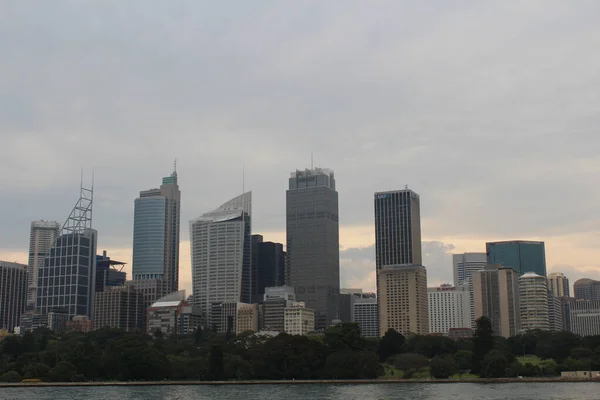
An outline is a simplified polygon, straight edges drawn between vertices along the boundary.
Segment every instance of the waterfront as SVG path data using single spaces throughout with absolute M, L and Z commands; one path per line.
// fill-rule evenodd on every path
M 554 400 L 597 400 L 600 387 L 599 383 L 528 383 L 481 384 L 463 383 L 435 384 L 404 384 L 400 383 L 382 384 L 346 385 L 334 384 L 274 385 L 262 384 L 258 385 L 188 386 L 131 386 L 109 387 L 25 387 L 0 389 L 0 399 L 72 400 L 84 398 L 88 400 L 97 400 L 115 398 L 122 400 L 185 400 L 189 399 L 208 400 L 234 399 L 291 400 L 332 400 L 336 399 L 353 400 L 394 400 L 399 399 L 422 400 L 445 399 L 502 400 L 506 399 L 517 400 L 547 399 Z

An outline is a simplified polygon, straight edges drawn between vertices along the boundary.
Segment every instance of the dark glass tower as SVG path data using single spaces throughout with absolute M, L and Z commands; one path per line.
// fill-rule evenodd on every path
M 315 168 L 291 173 L 289 188 L 286 193 L 286 283 L 295 288 L 297 301 L 304 301 L 307 307 L 315 310 L 315 329 L 324 329 L 336 318 L 339 298 L 339 241 L 338 196 L 335 186 L 334 172 L 328 169 Z
M 285 285 L 285 253 L 283 250 L 283 244 L 271 242 L 264 242 L 262 235 L 252 235 L 252 285 L 253 289 L 252 298 L 252 302 L 262 302 L 266 287 L 273 287 Z
M 507 268 L 511 268 L 516 271 L 521 275 L 528 272 L 532 272 L 541 276 L 546 276 L 546 271 L 545 248 L 544 242 L 514 240 L 516 241 L 490 242 L 486 243 L 487 264 L 500 264 Z

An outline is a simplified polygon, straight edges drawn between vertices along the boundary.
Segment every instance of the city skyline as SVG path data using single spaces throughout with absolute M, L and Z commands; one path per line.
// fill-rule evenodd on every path
M 6 155 L 0 165 L 11 173 L 0 176 L 5 207 L 0 210 L 0 259 L 27 263 L 30 222 L 38 219 L 65 221 L 82 164 L 96 175 L 94 228 L 98 230 L 98 248 L 125 262 L 131 279 L 133 200 L 143 188 L 153 187 L 176 156 L 183 196 L 181 220 L 188 221 L 246 187 L 254 191 L 253 232 L 263 234 L 266 240 L 285 243 L 285 193 L 288 171 L 311 164 L 311 152 L 317 165 L 334 168 L 339 191 L 341 285 L 374 291 L 374 239 L 372 194 L 408 186 L 421 195 L 423 258 L 431 285 L 452 281 L 450 253 L 484 252 L 486 242 L 518 239 L 545 241 L 548 272 L 562 271 L 572 283 L 581 278 L 600 279 L 598 188 L 594 185 L 600 169 L 595 150 L 599 145 L 596 89 L 600 56 L 596 51 L 600 5 L 580 3 L 459 5 L 437 4 L 418 7 L 398 2 L 375 2 L 365 12 L 364 5 L 350 1 L 342 9 L 321 2 L 270 6 L 260 2 L 232 10 L 216 3 L 203 8 L 192 3 L 176 7 L 146 6 L 143 14 L 114 5 L 15 4 L 1 14 L 9 41 L 0 42 L 6 61 L 0 67 L 1 104 L 0 137 Z M 180 287 L 190 290 L 189 232 L 181 229 Z M 556 195 L 558 188 L 571 196 L 569 208 Z M 55 157 L 69 148 L 72 157 Z M 98 13 L 107 23 L 95 24 Z

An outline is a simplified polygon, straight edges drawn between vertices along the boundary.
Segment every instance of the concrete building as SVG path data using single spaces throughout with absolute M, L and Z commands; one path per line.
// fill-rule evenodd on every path
M 139 197 L 135 200 L 134 205 L 133 251 L 132 270 L 133 280 L 151 280 L 160 279 L 164 281 L 167 293 L 178 291 L 179 267 L 180 222 L 181 194 L 178 184 L 177 172 L 173 171 L 171 175 L 162 179 L 162 184 L 160 188 L 141 191 Z
M 574 284 L 574 290 L 575 298 L 584 300 L 593 301 L 600 301 L 600 281 L 585 278 L 577 280 Z
M 286 253 L 283 249 L 283 244 L 272 242 L 263 242 L 263 235 L 252 235 L 252 293 L 251 298 L 252 303 L 256 303 L 263 299 L 266 287 L 273 287 L 285 285 L 285 261 Z
M 146 309 L 144 306 L 144 300 L 143 293 L 139 291 L 132 285 L 118 287 L 110 286 L 101 292 L 96 292 L 95 297 L 94 318 L 93 320 L 95 329 L 101 329 L 107 327 L 120 329 L 129 332 L 146 332 Z
M 252 304 L 246 304 L 242 305 L 237 309 L 236 328 L 236 334 L 240 334 L 248 331 L 257 332 L 259 329 L 259 308 L 257 302 Z
M 550 290 L 548 293 L 548 309 L 549 329 L 552 331 L 559 331 L 566 330 L 564 319 L 564 309 L 562 299 L 568 299 L 565 297 L 560 297 L 562 298 L 555 297 Z
M 211 304 L 211 329 L 216 333 L 225 333 L 229 332 L 234 335 L 249 330 L 258 331 L 258 305 L 238 302 L 216 302 Z
M 379 329 L 378 306 L 377 298 L 375 293 L 366 293 L 360 296 L 356 295 L 352 295 L 351 304 L 351 322 L 358 323 L 361 331 L 361 335 L 365 337 L 379 337 Z
M 286 333 L 292 335 L 305 335 L 315 330 L 315 311 L 306 307 L 305 302 L 292 302 L 284 311 L 284 328 Z
M 520 276 L 528 272 L 533 272 L 541 276 L 546 276 L 546 269 L 545 246 L 544 242 L 533 241 L 513 240 L 515 241 L 491 242 L 486 243 L 487 264 L 500 264 L 507 268 L 511 268 L 516 271 Z
M 569 298 L 563 298 L 564 304 L 564 314 L 567 330 L 581 336 L 591 336 L 600 335 L 600 300 L 593 301 Z
M 60 310 L 53 310 L 46 314 L 42 314 L 32 311 L 27 312 L 21 316 L 21 322 L 19 328 L 20 335 L 26 332 L 31 332 L 38 328 L 47 328 L 57 333 L 62 333 L 66 332 L 67 322 L 70 321 L 70 316 L 62 309 Z
M 520 325 L 519 320 L 519 306 L 518 273 L 511 268 L 506 268 L 500 265 L 487 265 L 485 269 L 481 271 L 475 271 L 473 274 L 473 287 L 475 318 L 477 319 L 482 316 L 486 316 L 491 321 L 493 330 L 495 335 L 506 337 L 514 336 L 518 333 Z
M 534 273 L 526 273 L 518 278 L 519 296 L 520 322 L 520 331 L 523 332 L 530 330 L 550 330 L 549 319 L 548 296 L 547 278 Z
M 85 316 L 74 316 L 71 320 L 66 322 L 66 332 L 74 332 L 87 333 L 93 331 L 93 325 L 91 320 Z
M 289 188 L 286 193 L 286 284 L 295 287 L 297 299 L 306 303 L 306 307 L 315 310 L 316 329 L 326 329 L 336 317 L 339 301 L 340 276 L 339 257 L 339 237 L 338 194 L 336 190 L 334 172 L 328 169 L 314 168 L 292 172 L 289 181 Z
M 28 282 L 27 269 L 27 265 L 12 262 L 0 261 L 0 329 L 5 329 L 12 332 L 16 326 L 19 326 L 22 313 L 25 311 L 26 306 Z
M 555 297 L 570 297 L 570 293 L 569 280 L 565 277 L 563 273 L 557 272 L 548 274 L 548 285 L 549 289 Z
M 269 287 L 265 288 L 265 293 L 263 299 L 263 317 L 261 323 L 260 329 L 267 331 L 285 332 L 284 310 L 292 304 L 296 299 L 294 290 L 295 289 L 289 286 L 282 286 L 278 287 Z
M 419 265 L 405 264 L 394 266 L 387 266 L 378 270 L 379 293 L 379 316 L 380 336 L 384 335 L 388 329 L 393 329 L 404 335 L 411 333 L 423 335 L 429 334 L 427 290 L 427 276 L 426 269 Z
M 199 306 L 205 316 L 205 327 L 210 327 L 212 303 L 249 303 L 251 298 L 251 192 L 247 192 L 231 200 L 214 210 L 205 214 L 190 222 L 190 231 L 193 293 L 195 305 Z
M 96 255 L 96 282 L 95 293 L 102 292 L 109 287 L 116 287 L 124 285 L 126 281 L 126 273 L 122 270 L 126 263 L 120 261 L 114 260 L 107 256 L 106 251 L 103 251 L 103 255 Z
M 201 310 L 187 303 L 184 290 L 175 292 L 163 297 L 149 307 L 147 313 L 147 334 L 153 334 L 158 331 L 166 335 L 185 335 L 194 331 L 200 323 L 201 315 Z
M 448 335 L 450 329 L 463 328 L 471 328 L 471 307 L 469 286 L 463 284 L 456 287 L 448 284 L 444 284 L 439 287 L 432 287 L 427 289 L 428 299 L 429 333 L 435 333 Z
M 27 309 L 34 309 L 36 305 L 37 288 L 38 278 L 38 272 L 39 268 L 59 234 L 60 230 L 60 224 L 55 221 L 50 221 L 40 220 L 31 222 L 29 250 L 29 258 L 27 271 L 28 275 L 28 279 L 27 286 L 28 290 L 27 297 Z
M 460 285 L 470 282 L 474 271 L 478 271 L 484 269 L 487 262 L 487 257 L 486 253 L 461 253 L 461 254 L 452 254 L 453 264 L 453 272 L 454 286 L 457 287 Z

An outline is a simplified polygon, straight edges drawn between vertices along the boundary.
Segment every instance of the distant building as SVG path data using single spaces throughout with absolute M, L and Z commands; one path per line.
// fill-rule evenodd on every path
M 448 337 L 454 340 L 468 339 L 472 337 L 473 335 L 473 329 L 469 328 L 450 328 L 448 332 Z
M 229 332 L 234 335 L 249 330 L 258 331 L 258 305 L 238 302 L 216 302 L 211 304 L 211 328 L 214 333 L 225 333 Z
M 591 336 L 600 335 L 600 300 L 593 301 L 569 298 L 564 298 L 564 314 L 567 330 L 581 336 Z
M 565 297 L 560 297 L 562 298 L 555 297 L 550 290 L 548 293 L 548 309 L 549 329 L 552 331 L 559 331 L 566 330 L 564 319 L 564 309 L 562 299 L 568 299 Z
M 38 280 L 38 274 L 39 268 L 59 234 L 61 228 L 59 223 L 55 221 L 50 221 L 40 220 L 31 222 L 28 269 L 27 267 L 28 279 L 27 286 L 28 290 L 27 297 L 27 309 L 34 309 L 36 305 L 37 288 Z
M 516 271 L 520 276 L 528 272 L 533 272 L 541 276 L 546 276 L 546 269 L 545 246 L 544 242 L 533 241 L 513 240 L 515 241 L 491 242 L 486 243 L 487 264 L 500 264 L 507 268 L 511 268 Z
M 315 311 L 306 307 L 304 302 L 294 302 L 284 310 L 284 322 L 285 332 L 291 335 L 305 335 L 315 330 Z
M 555 297 L 570 297 L 569 280 L 565 277 L 563 273 L 558 272 L 554 273 L 550 273 L 548 276 L 548 285 L 549 289 Z
M 125 263 L 120 261 L 112 260 L 107 255 L 106 251 L 103 251 L 103 255 L 96 255 L 96 282 L 95 293 L 102 292 L 108 287 L 123 286 L 126 281 L 126 272 L 122 271 Z
M 186 301 L 185 291 L 181 291 L 175 292 L 163 297 L 149 307 L 147 313 L 147 334 L 154 334 L 159 331 L 166 335 L 184 335 L 193 332 L 200 323 L 201 314 L 201 310 L 196 307 L 189 305 Z
M 66 330 L 70 332 L 76 332 L 87 333 L 92 331 L 92 321 L 85 316 L 74 316 L 71 320 L 66 322 Z
M 537 330 L 550 330 L 549 320 L 548 295 L 547 278 L 534 273 L 525 273 L 518 279 L 519 295 L 520 321 L 520 331 Z
M 574 284 L 574 290 L 575 298 L 584 300 L 593 301 L 600 301 L 600 281 L 585 278 L 577 280 Z
M 20 318 L 26 307 L 28 277 L 27 276 L 27 265 L 4 261 L 0 261 L 0 329 L 5 329 L 12 332 L 14 328 L 20 324 Z
M 450 329 L 463 328 L 471 328 L 471 308 L 469 287 L 465 285 L 461 285 L 455 287 L 448 284 L 444 284 L 439 287 L 432 287 L 427 289 L 428 295 L 429 333 L 440 333 L 444 335 L 448 335 Z
M 26 332 L 31 332 L 39 328 L 47 328 L 57 333 L 62 333 L 66 332 L 67 324 L 71 317 L 63 310 L 53 310 L 46 314 L 41 314 L 36 312 L 30 311 L 21 316 L 21 323 L 19 329 L 20 334 L 24 334 Z
M 146 309 L 144 306 L 143 292 L 139 291 L 132 285 L 117 287 L 107 287 L 105 291 L 95 293 L 94 324 L 95 329 L 101 329 L 107 327 L 120 329 L 127 332 L 146 332 Z
M 267 331 L 285 332 L 284 310 L 292 304 L 296 299 L 294 290 L 295 289 L 289 286 L 281 286 L 279 287 L 269 287 L 265 288 L 265 292 L 263 300 L 263 316 L 261 324 L 261 329 Z
M 361 335 L 365 337 L 379 337 L 379 328 L 378 307 L 377 296 L 373 293 L 367 293 L 360 295 L 353 295 L 351 300 L 351 322 L 357 322 L 361 331 Z
M 391 328 L 404 335 L 411 333 L 425 335 L 429 333 L 428 321 L 427 276 L 425 267 L 418 265 L 407 264 L 381 268 L 378 272 L 379 278 L 379 316 L 380 336 L 384 335 Z
M 255 304 L 248 304 L 240 306 L 237 310 L 236 327 L 236 334 L 240 334 L 248 331 L 257 332 L 259 329 L 259 309 L 258 304 L 254 303 Z
M 126 281 L 125 285 L 135 287 L 136 291 L 142 294 L 143 303 L 142 306 L 145 315 L 147 309 L 155 302 L 159 299 L 170 294 L 166 292 L 168 292 L 168 287 L 164 279 L 140 279 L 138 280 Z
M 263 298 L 266 287 L 285 286 L 285 251 L 283 251 L 283 244 L 271 242 L 263 242 L 263 235 L 252 235 L 252 302 L 255 303 L 259 301 Z
M 487 263 L 487 257 L 486 253 L 461 253 L 461 254 L 452 254 L 453 262 L 453 270 L 454 286 L 457 287 L 460 285 L 470 282 L 474 271 L 478 271 L 483 269 Z
M 487 265 L 485 269 L 481 271 L 475 271 L 473 274 L 473 287 L 475 318 L 477 319 L 482 316 L 486 316 L 491 321 L 493 330 L 495 335 L 506 337 L 514 336 L 518 333 L 520 325 L 519 320 L 519 306 L 518 273 L 511 268 L 506 268 L 500 265 Z
M 333 170 L 322 168 L 314 168 L 292 172 L 289 179 L 289 187 L 286 193 L 286 284 L 295 288 L 297 299 L 306 303 L 306 307 L 315 310 L 315 325 L 317 329 L 326 329 L 336 317 L 339 304 L 339 285 L 340 279 L 338 194 Z

